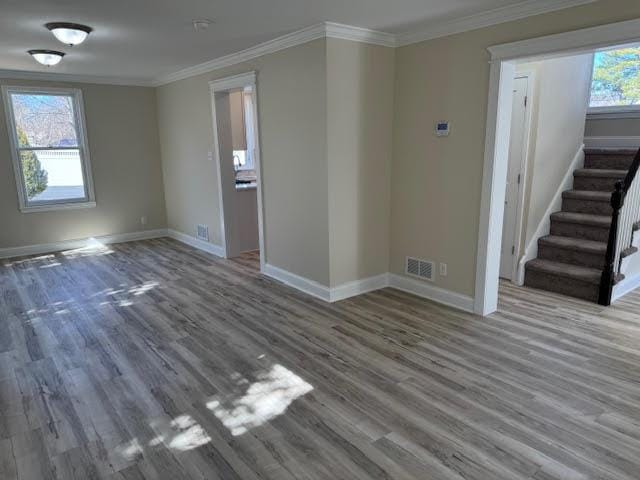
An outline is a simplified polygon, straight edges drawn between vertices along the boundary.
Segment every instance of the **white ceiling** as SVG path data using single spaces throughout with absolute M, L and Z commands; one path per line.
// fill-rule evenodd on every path
M 0 70 L 13 70 L 124 78 L 142 83 L 149 82 L 153 79 L 260 43 L 323 21 L 328 21 L 394 33 L 402 33 L 488 11 L 520 4 L 530 5 L 554 3 L 549 0 L 408 0 L 0 0 Z M 90 25 L 95 29 L 84 44 L 72 48 L 62 45 L 44 28 L 44 24 L 53 21 L 68 21 Z M 68 54 L 58 66 L 50 68 L 39 66 L 25 51 L 37 48 L 62 50 Z M 194 32 L 192 19 L 210 18 L 215 22 L 206 31 Z

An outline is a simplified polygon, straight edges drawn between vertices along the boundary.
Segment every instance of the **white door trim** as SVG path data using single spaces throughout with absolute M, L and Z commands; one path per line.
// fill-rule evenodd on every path
M 489 47 L 491 55 L 490 80 L 488 95 L 488 102 L 482 191 L 476 267 L 475 312 L 481 315 L 487 315 L 497 311 L 500 257 L 500 241 L 496 241 L 502 233 L 506 172 L 510 131 L 510 96 L 515 70 L 515 62 L 512 60 L 545 56 L 560 56 L 591 51 L 600 48 L 636 42 L 640 42 L 640 19 L 615 23 Z
M 264 272 L 266 261 L 265 239 L 264 230 L 263 190 L 261 160 L 260 136 L 259 129 L 257 75 L 255 71 L 245 73 L 215 80 L 209 82 L 211 98 L 213 125 L 214 151 L 218 180 L 218 188 L 220 207 L 220 224 L 222 235 L 222 248 L 225 259 L 227 255 L 227 235 L 224 218 L 224 202 L 222 190 L 222 177 L 219 141 L 217 127 L 217 120 L 215 102 L 215 94 L 223 92 L 252 86 L 253 92 L 252 96 L 255 143 L 255 164 L 257 188 L 257 202 L 260 260 L 260 271 Z

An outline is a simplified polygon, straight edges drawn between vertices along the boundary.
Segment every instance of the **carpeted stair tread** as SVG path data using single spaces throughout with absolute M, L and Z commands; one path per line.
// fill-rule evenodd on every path
M 573 171 L 573 189 L 562 192 L 562 210 L 551 214 L 549 235 L 539 238 L 537 242 L 538 249 L 537 258 L 526 263 L 525 268 L 525 285 L 529 287 L 561 294 L 597 303 L 600 295 L 600 284 L 605 263 L 613 210 L 611 205 L 612 195 L 616 185 L 625 179 L 638 152 L 636 149 L 620 148 L 611 149 L 591 148 L 584 150 L 585 156 L 584 166 Z M 620 258 L 627 258 L 631 255 L 640 254 L 638 246 L 632 246 L 621 252 Z M 625 275 L 617 274 L 614 282 L 620 282 Z M 634 231 L 640 231 L 640 222 L 634 226 Z
M 618 178 L 623 181 L 627 174 L 627 170 L 604 169 L 588 168 L 575 170 L 574 175 L 578 177 L 614 178 Z
M 584 151 L 585 155 L 624 155 L 635 156 L 639 149 L 615 148 L 585 148 Z
M 567 223 L 571 223 L 589 225 L 598 227 L 609 228 L 612 220 L 611 216 L 571 212 L 556 212 L 551 215 L 551 219 Z
M 586 201 L 609 202 L 611 201 L 611 193 L 609 192 L 594 191 L 584 190 L 569 190 L 562 193 L 562 198 L 574 199 Z
M 572 280 L 576 280 L 596 285 L 600 283 L 602 272 L 601 270 L 568 264 L 541 259 L 534 259 L 526 263 L 526 268 L 530 270 L 566 278 Z
M 606 254 L 607 243 L 576 238 L 550 235 L 539 239 L 539 244 L 547 245 L 559 248 L 574 250 L 594 254 Z

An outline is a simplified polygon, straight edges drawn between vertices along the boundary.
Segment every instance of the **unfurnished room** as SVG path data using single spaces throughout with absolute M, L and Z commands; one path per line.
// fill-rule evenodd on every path
M 0 480 L 322 480 L 636 480 L 640 479 L 640 5 L 636 0 L 327 0 L 203 1 L 0 0 Z

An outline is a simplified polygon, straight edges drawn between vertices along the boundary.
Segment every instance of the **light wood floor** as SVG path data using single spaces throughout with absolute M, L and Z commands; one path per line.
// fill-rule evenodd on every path
M 338 479 L 464 479 L 469 480 L 640 479 L 640 295 L 635 294 L 610 309 L 550 294 L 503 285 L 500 313 L 482 319 L 387 289 L 329 306 L 257 274 L 255 256 L 233 261 L 221 260 L 166 239 L 116 245 L 103 250 L 80 251 L 3 261 L 0 268 L 0 478 L 5 479 Z

